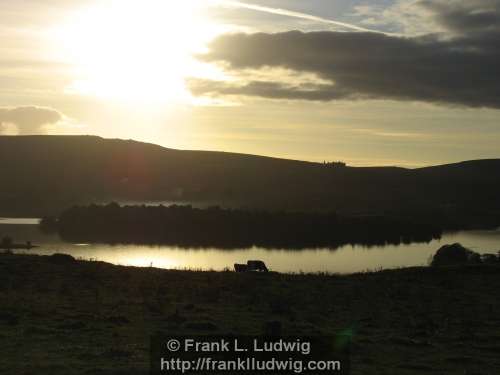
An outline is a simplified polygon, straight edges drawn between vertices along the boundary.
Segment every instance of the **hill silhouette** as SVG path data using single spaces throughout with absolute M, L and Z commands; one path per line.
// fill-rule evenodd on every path
M 496 215 L 500 209 L 500 159 L 472 161 L 417 169 L 390 167 L 352 167 L 223 152 L 173 150 L 156 145 L 127 140 L 107 139 L 91 136 L 0 136 L 0 158 L 2 165 L 0 176 L 0 215 L 45 215 L 58 214 L 64 209 L 75 204 L 102 203 L 111 201 L 134 202 L 164 201 L 273 210 L 312 211 L 333 211 L 345 214 L 381 214 L 392 212 L 451 214 L 466 212 L 469 219 L 474 221 L 474 215 Z

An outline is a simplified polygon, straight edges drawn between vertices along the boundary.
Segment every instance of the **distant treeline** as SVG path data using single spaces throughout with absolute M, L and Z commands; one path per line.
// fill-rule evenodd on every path
M 143 244 L 161 244 L 188 247 L 246 248 L 254 246 L 269 248 L 283 248 L 298 249 L 312 247 L 327 247 L 334 248 L 345 244 L 372 245 L 394 244 L 430 241 L 441 236 L 442 230 L 436 225 L 401 217 L 385 216 L 357 216 L 343 217 L 333 213 L 302 213 L 250 211 L 238 209 L 224 209 L 214 207 L 203 209 L 176 205 L 168 206 L 121 206 L 115 203 L 105 205 L 76 206 L 65 211 L 57 218 L 44 218 L 41 223 L 42 229 L 57 231 L 63 240 L 74 242 L 128 243 Z

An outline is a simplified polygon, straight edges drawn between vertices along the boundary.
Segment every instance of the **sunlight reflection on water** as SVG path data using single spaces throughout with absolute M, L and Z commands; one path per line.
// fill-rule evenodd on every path
M 43 235 L 36 225 L 26 225 L 31 219 L 16 219 L 16 223 L 4 225 L 5 221 L 0 222 L 0 237 L 4 235 L 12 236 L 16 242 L 31 241 L 41 247 L 30 250 L 19 250 L 18 252 L 50 255 L 57 252 L 70 254 L 77 258 L 98 260 L 116 264 L 143 267 L 151 266 L 160 268 L 222 270 L 227 267 L 232 268 L 234 263 L 243 263 L 251 259 L 264 260 L 271 270 L 282 272 L 325 272 L 348 273 L 375 269 L 425 265 L 438 248 L 444 244 L 458 242 L 480 253 L 496 253 L 500 248 L 500 231 L 466 231 L 445 234 L 440 240 L 435 240 L 428 243 L 377 246 L 369 247 L 347 245 L 334 249 L 317 249 L 295 250 L 258 248 L 226 250 L 213 248 L 203 249 L 187 249 L 169 246 L 82 244 L 71 244 L 62 242 L 56 235 Z
M 39 224 L 40 219 L 38 218 L 4 218 L 0 217 L 0 225 L 35 225 Z

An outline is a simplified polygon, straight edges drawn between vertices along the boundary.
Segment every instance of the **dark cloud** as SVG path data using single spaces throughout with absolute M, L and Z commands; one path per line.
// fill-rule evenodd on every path
M 500 0 L 469 0 L 465 1 L 461 0 L 420 0 L 419 5 L 431 11 L 439 23 L 451 31 L 462 34 L 479 33 L 490 32 L 494 31 L 496 32 L 500 31 Z
M 480 107 L 500 108 L 500 58 L 498 20 L 498 1 L 473 0 L 475 11 L 471 11 L 469 6 L 451 10 L 441 1 L 425 0 L 422 5 L 432 9 L 443 24 L 460 33 L 446 38 L 436 35 L 407 38 L 376 33 L 305 32 L 293 31 L 280 33 L 234 34 L 222 35 L 211 44 L 209 53 L 202 58 L 208 61 L 225 63 L 228 69 L 239 72 L 247 69 L 284 68 L 299 72 L 313 73 L 323 80 L 331 81 L 330 85 L 323 84 L 307 88 L 275 82 L 251 81 L 240 87 L 219 82 L 191 81 L 190 86 L 194 94 L 223 95 L 245 95 L 289 99 L 322 100 L 365 98 L 420 101 Z
M 350 93 L 333 89 L 331 85 L 321 84 L 304 84 L 292 85 L 269 81 L 254 81 L 241 85 L 236 85 L 228 83 L 215 81 L 195 79 L 188 82 L 191 92 L 195 95 L 207 95 L 211 96 L 224 95 L 233 95 L 256 96 L 273 99 L 295 99 L 315 101 L 328 101 L 338 99 L 345 99 L 350 96 Z M 358 99 L 359 97 L 352 96 L 351 99 Z
M 44 126 L 55 124 L 63 119 L 62 114 L 55 110 L 47 108 L 32 106 L 21 106 L 23 107 L 5 108 L 0 107 L 0 135 L 9 125 L 13 125 L 19 134 L 34 134 L 45 133 Z

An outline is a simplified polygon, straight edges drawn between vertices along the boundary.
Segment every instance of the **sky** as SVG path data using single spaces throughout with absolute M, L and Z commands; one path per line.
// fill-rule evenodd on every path
M 353 166 L 384 165 L 416 167 L 468 160 L 500 157 L 500 0 L 355 0 L 248 0 L 244 1 L 212 0 L 165 1 L 161 0 L 0 0 L 0 135 L 54 134 L 89 134 L 111 138 L 134 139 L 173 148 L 227 151 L 314 161 L 344 161 Z

